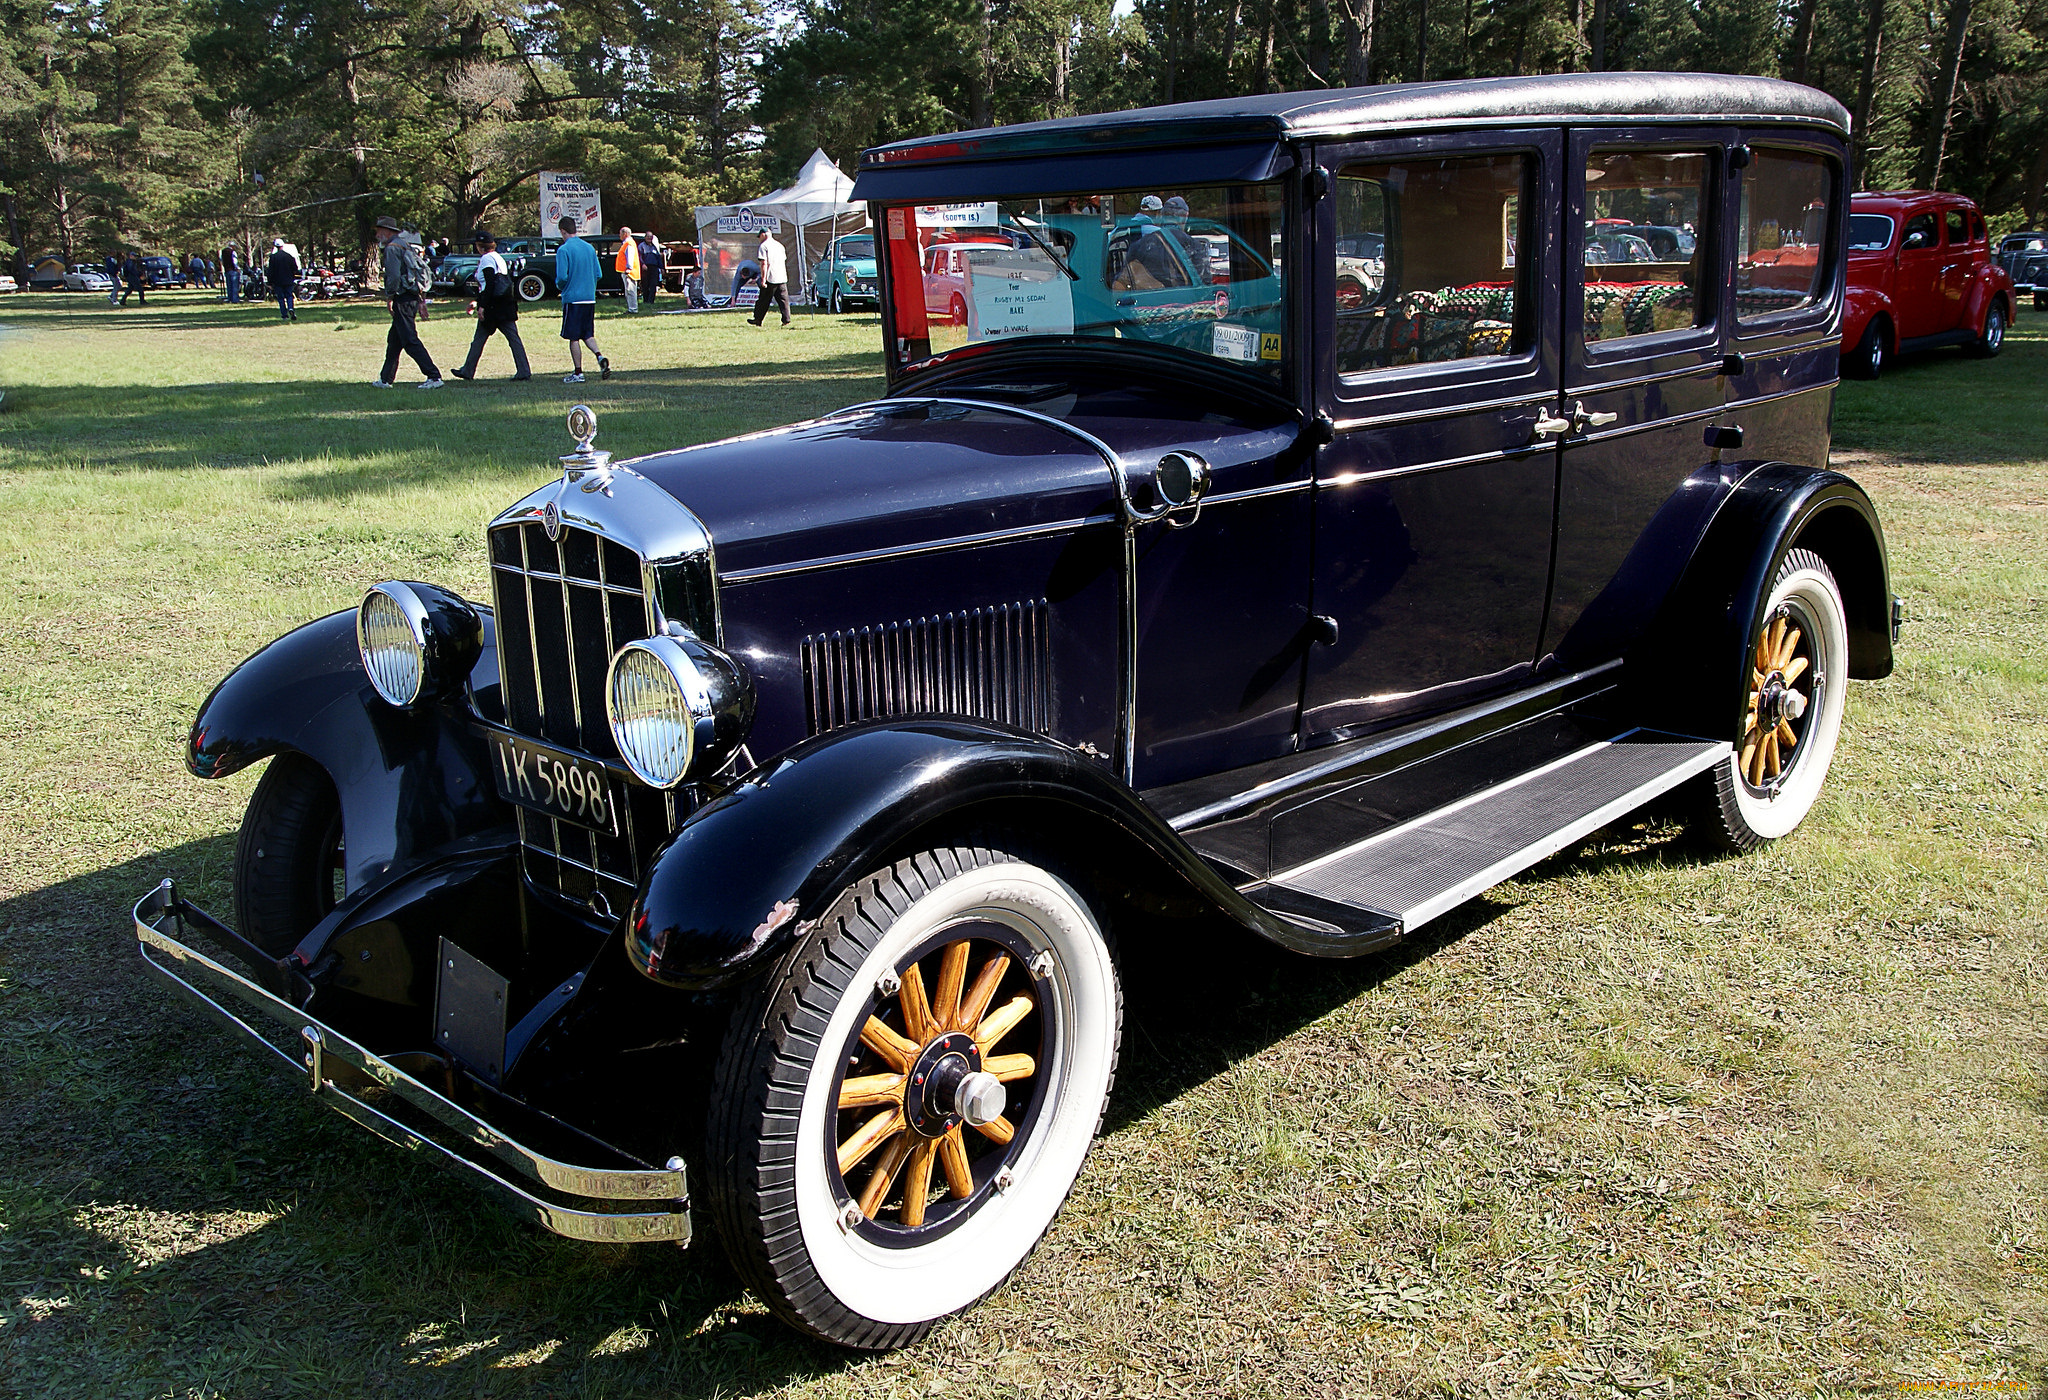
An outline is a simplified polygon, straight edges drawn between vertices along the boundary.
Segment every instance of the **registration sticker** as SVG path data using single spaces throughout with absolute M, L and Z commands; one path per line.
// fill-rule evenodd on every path
M 1214 324 L 1212 332 L 1212 354 L 1217 357 L 1235 361 L 1252 362 L 1259 359 L 1261 334 L 1252 328 L 1219 322 Z

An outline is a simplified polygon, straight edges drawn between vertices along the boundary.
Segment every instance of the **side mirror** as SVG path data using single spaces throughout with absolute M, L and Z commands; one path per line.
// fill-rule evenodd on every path
M 1191 509 L 1198 516 L 1201 503 L 1212 487 L 1212 471 L 1205 459 L 1191 452 L 1171 452 L 1161 458 L 1154 471 L 1154 484 L 1165 510 L 1172 511 Z

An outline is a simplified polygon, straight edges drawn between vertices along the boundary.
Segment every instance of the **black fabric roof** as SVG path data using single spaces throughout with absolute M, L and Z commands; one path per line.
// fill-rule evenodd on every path
M 862 171 L 1041 154 L 1053 150 L 1387 134 L 1446 127 L 1711 121 L 1819 126 L 1847 134 L 1851 117 L 1841 104 L 1817 89 L 1776 79 L 1697 73 L 1580 73 L 1406 84 L 1247 96 L 1007 126 L 896 142 L 863 152 Z

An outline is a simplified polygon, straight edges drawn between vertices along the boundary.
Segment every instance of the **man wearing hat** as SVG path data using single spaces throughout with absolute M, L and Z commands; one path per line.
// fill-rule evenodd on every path
M 496 249 L 494 236 L 488 230 L 478 229 L 474 235 L 474 243 L 480 255 L 476 275 L 480 290 L 476 301 L 477 325 L 467 359 L 462 366 L 451 371 L 457 378 L 473 380 L 481 354 L 493 331 L 502 333 L 513 356 L 515 365 L 514 381 L 525 381 L 531 378 L 530 368 L 517 327 L 518 298 L 508 265 Z
M 281 321 L 296 322 L 296 288 L 301 268 L 299 262 L 284 238 L 279 236 L 273 239 L 273 247 L 265 268 L 268 285 L 279 306 Z
M 765 226 L 759 231 L 758 260 L 761 271 L 761 285 L 750 324 L 760 328 L 771 302 L 779 307 L 782 327 L 787 328 L 791 325 L 791 314 L 787 285 L 786 249 L 772 234 L 769 228 Z
M 425 377 L 421 389 L 436 389 L 444 385 L 439 372 L 419 336 L 416 323 L 421 314 L 425 294 L 431 287 L 431 271 L 419 235 L 401 230 L 396 220 L 387 215 L 378 217 L 373 231 L 380 245 L 383 282 L 391 317 L 384 364 L 375 386 L 392 388 L 401 352 L 409 354 Z

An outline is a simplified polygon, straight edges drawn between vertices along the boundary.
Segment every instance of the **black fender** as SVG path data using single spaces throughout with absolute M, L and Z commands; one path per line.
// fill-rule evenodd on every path
M 1633 715 L 1647 725 L 1711 737 L 1738 734 L 1747 695 L 1746 679 L 1751 630 L 1785 555 L 1799 546 L 1823 556 L 1842 587 L 1847 615 L 1850 678 L 1881 679 L 1893 668 L 1892 596 L 1882 527 L 1873 504 L 1854 480 L 1831 470 L 1768 462 L 1746 473 L 1719 507 L 1652 627 L 1628 656 L 1625 671 Z
M 1322 936 L 1249 901 L 1097 760 L 1041 735 L 983 722 L 927 719 L 859 725 L 812 738 L 757 768 L 690 817 L 648 864 L 627 921 L 626 950 L 632 965 L 658 982 L 695 991 L 721 988 L 757 970 L 860 876 L 900 852 L 913 833 L 952 817 L 1000 822 L 1006 804 L 1013 814 L 1028 805 L 1034 830 L 1059 831 L 1068 850 L 1086 843 L 1103 863 L 1126 862 L 1107 872 L 1118 886 L 1160 888 L 1220 911 L 1253 932 L 1300 951 L 1364 952 L 1357 940 Z
M 378 697 L 359 662 L 353 609 L 307 623 L 253 654 L 219 683 L 195 716 L 188 741 L 187 766 L 200 778 L 220 778 L 281 752 L 299 753 L 321 765 L 336 785 L 343 810 L 348 890 L 353 893 L 384 878 L 426 852 L 512 823 L 512 810 L 497 797 L 486 746 L 464 694 L 405 710 Z M 498 681 L 493 620 L 480 608 L 484 621 L 483 651 L 471 671 L 469 695 L 495 700 Z

